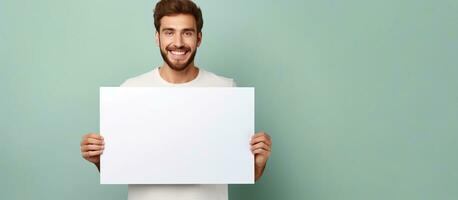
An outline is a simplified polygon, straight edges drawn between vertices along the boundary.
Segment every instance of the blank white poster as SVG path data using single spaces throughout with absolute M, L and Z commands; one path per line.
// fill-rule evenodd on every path
M 102 184 L 254 184 L 254 157 L 251 152 L 249 143 L 254 131 L 254 88 L 205 87 L 100 87 L 100 131 L 105 139 L 105 148 L 101 158 L 101 165 L 100 180 Z

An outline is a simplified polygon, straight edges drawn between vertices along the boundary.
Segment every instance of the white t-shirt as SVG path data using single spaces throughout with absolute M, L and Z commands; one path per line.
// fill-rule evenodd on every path
M 128 185 L 128 199 L 131 200 L 228 200 L 228 185 L 226 184 L 205 185 L 201 184 L 191 184 L 169 185 L 159 185 L 156 184 L 152 185 Z M 126 80 L 120 87 L 235 87 L 236 85 L 233 79 L 226 78 L 204 70 L 200 69 L 196 78 L 189 82 L 176 84 L 170 83 L 165 80 L 160 76 L 158 68 L 156 68 L 151 71 L 133 78 Z

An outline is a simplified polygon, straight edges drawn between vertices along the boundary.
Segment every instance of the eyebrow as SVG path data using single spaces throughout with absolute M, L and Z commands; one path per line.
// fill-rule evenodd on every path
M 160 31 L 162 32 L 163 31 L 173 31 L 176 29 L 170 28 L 164 28 Z
M 195 32 L 197 31 L 193 28 L 186 28 L 184 29 L 182 30 L 184 31 L 188 31 Z
M 188 31 L 195 32 L 197 31 L 193 28 L 186 28 L 181 30 L 184 32 Z M 176 31 L 176 29 L 172 28 L 164 28 L 160 31 Z

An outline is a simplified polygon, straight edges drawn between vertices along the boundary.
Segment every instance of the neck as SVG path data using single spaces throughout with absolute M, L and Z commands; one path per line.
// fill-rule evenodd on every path
M 194 67 L 194 63 L 190 63 L 186 68 L 180 71 L 175 70 L 171 68 L 165 63 L 160 67 L 159 72 L 160 76 L 165 80 L 170 83 L 174 83 L 175 84 L 180 83 L 184 83 L 189 82 L 195 79 L 199 73 L 199 69 L 195 66 Z

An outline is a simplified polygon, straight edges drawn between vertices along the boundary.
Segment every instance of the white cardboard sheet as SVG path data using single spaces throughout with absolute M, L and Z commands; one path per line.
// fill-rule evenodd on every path
M 105 139 L 105 150 L 101 157 L 101 169 L 100 180 L 102 184 L 249 184 L 254 183 L 254 158 L 250 150 L 249 140 L 254 133 L 254 88 L 203 87 L 100 87 L 100 131 Z

